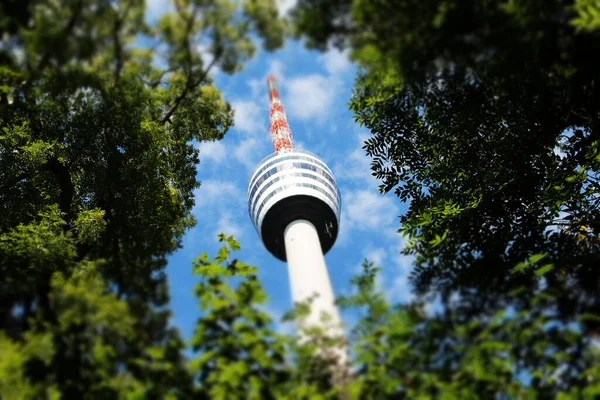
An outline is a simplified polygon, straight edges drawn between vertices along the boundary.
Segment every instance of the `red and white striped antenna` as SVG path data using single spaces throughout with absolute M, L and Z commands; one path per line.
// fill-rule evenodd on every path
M 281 101 L 276 77 L 274 75 L 270 75 L 267 80 L 269 91 L 269 96 L 271 104 L 270 117 L 271 124 L 270 129 L 271 135 L 276 152 L 279 153 L 287 152 L 293 150 L 293 135 L 288 123 L 284 107 Z

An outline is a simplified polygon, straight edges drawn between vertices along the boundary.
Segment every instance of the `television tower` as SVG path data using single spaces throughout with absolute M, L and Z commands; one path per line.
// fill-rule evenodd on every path
M 343 334 L 339 312 L 334 302 L 334 295 L 324 256 L 333 246 L 337 237 L 340 218 L 341 200 L 339 190 L 333 174 L 327 165 L 313 153 L 293 147 L 293 137 L 279 93 L 276 78 L 272 75 L 267 79 L 270 101 L 270 129 L 275 151 L 261 161 L 251 178 L 248 190 L 250 217 L 268 251 L 279 259 L 288 263 L 293 302 L 298 303 L 310 300 L 311 313 L 300 321 L 301 327 L 321 326 L 337 336 Z M 328 317 L 325 325 L 322 318 L 325 313 Z

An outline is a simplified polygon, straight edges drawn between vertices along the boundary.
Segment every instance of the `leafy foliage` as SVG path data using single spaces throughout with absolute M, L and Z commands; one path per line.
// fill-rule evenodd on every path
M 578 326 L 559 322 L 550 312 L 554 296 L 551 289 L 540 291 L 534 298 L 535 307 L 518 312 L 510 306 L 484 318 L 473 319 L 452 310 L 436 313 L 428 312 L 425 305 L 419 302 L 408 305 L 391 306 L 376 288 L 375 279 L 379 270 L 365 261 L 363 274 L 354 278 L 355 294 L 339 300 L 345 307 L 361 307 L 364 316 L 353 329 L 352 338 L 356 355 L 357 370 L 350 391 L 353 398 L 369 399 L 428 398 L 460 398 L 475 399 L 495 397 L 512 398 L 593 398 L 600 388 L 598 371 L 599 355 L 594 339 L 584 334 Z
M 352 57 L 363 66 L 351 106 L 358 121 L 373 133 L 363 146 L 372 159 L 373 174 L 381 180 L 381 192 L 393 192 L 410 207 L 400 220 L 409 243 L 404 252 L 417 258 L 412 278 L 421 302 L 441 298 L 441 315 L 421 321 L 426 333 L 446 347 L 420 348 L 421 355 L 432 354 L 433 366 L 424 358 L 415 367 L 416 371 L 426 364 L 445 373 L 429 375 L 429 369 L 417 373 L 419 388 L 430 392 L 406 392 L 409 397 L 442 395 L 464 398 L 532 396 L 592 396 L 597 387 L 593 358 L 578 357 L 595 351 L 590 338 L 598 334 L 600 309 L 599 236 L 598 182 L 600 131 L 598 109 L 597 60 L 589 57 L 600 44 L 595 15 L 598 2 L 568 1 L 386 1 L 300 0 L 294 13 L 299 34 L 308 36 L 308 44 L 321 49 L 332 43 L 351 49 Z M 495 318 L 502 311 L 507 317 Z M 386 342 L 384 349 L 395 348 Z M 520 381 L 511 380 L 522 373 Z
M 228 74 L 239 71 L 256 50 L 255 39 L 262 40 L 270 51 L 283 44 L 284 23 L 278 19 L 274 1 L 174 0 L 173 9 L 152 26 L 147 24 L 145 0 L 102 1 L 88 0 L 4 1 L 0 7 L 0 137 L 0 206 L 3 216 L 0 226 L 0 330 L 3 358 L 0 392 L 3 398 L 189 398 L 193 385 L 182 354 L 184 346 L 176 329 L 169 327 L 168 290 L 164 269 L 167 256 L 180 247 L 183 233 L 197 222 L 192 213 L 198 158 L 197 141 L 220 140 L 233 123 L 233 110 L 209 77 L 215 67 Z
M 596 2 L 592 0 L 577 0 L 575 5 L 578 15 L 578 17 L 573 21 L 574 25 L 578 28 L 582 30 L 592 31 L 600 29 L 600 5 Z
M 239 244 L 233 237 L 221 235 L 220 240 L 226 244 L 212 262 L 206 253 L 200 256 L 194 263 L 195 273 L 202 277 L 202 281 L 195 287 L 201 309 L 207 313 L 198 322 L 196 332 L 192 340 L 193 349 L 203 354 L 191 364 L 205 397 L 219 399 L 242 398 L 260 399 L 275 398 L 274 391 L 278 382 L 282 382 L 288 379 L 288 371 L 285 364 L 285 340 L 272 330 L 272 318 L 259 308 L 267 301 L 267 296 L 256 275 L 257 269 L 236 259 L 230 260 L 230 251 L 239 249 Z M 231 286 L 228 281 L 238 277 L 240 281 L 236 287 Z
M 257 268 L 246 264 L 232 257 L 231 253 L 240 249 L 239 243 L 234 237 L 220 234 L 219 239 L 224 245 L 213 260 L 205 253 L 194 261 L 194 271 L 202 278 L 195 290 L 200 302 L 200 307 L 204 314 L 199 320 L 192 342 L 193 349 L 201 355 L 191 362 L 191 368 L 198 384 L 198 394 L 201 398 L 222 399 L 337 399 L 337 390 L 333 385 L 333 374 L 328 360 L 318 354 L 317 346 L 328 338 L 321 332 L 314 332 L 301 341 L 295 337 L 283 335 L 274 330 L 273 319 L 263 308 L 268 299 L 265 291 L 257 275 Z
M 410 305 L 390 305 L 375 286 L 378 270 L 366 261 L 363 275 L 354 278 L 355 293 L 339 300 L 342 306 L 359 309 L 364 316 L 351 333 L 356 365 L 350 381 L 340 382 L 322 349 L 340 344 L 317 329 L 304 332 L 301 339 L 278 334 L 264 306 L 268 299 L 254 267 L 231 257 L 241 247 L 234 237 L 221 235 L 222 248 L 213 260 L 205 253 L 194 262 L 201 313 L 192 343 L 198 357 L 188 363 L 183 354 L 185 346 L 175 328 L 169 328 L 168 291 L 164 268 L 167 256 L 180 247 L 183 233 L 196 222 L 191 212 L 199 158 L 194 142 L 221 139 L 233 122 L 233 111 L 209 77 L 213 67 L 234 74 L 256 52 L 256 38 L 270 51 L 282 45 L 286 26 L 278 18 L 273 0 L 174 0 L 174 9 L 151 27 L 146 23 L 144 1 L 7 1 L 0 6 L 0 119 L 0 297 L 0 397 L 5 398 L 277 398 L 288 399 L 387 398 L 595 398 L 600 392 L 600 362 L 596 337 L 600 328 L 598 174 L 600 155 L 597 73 L 599 64 L 590 54 L 599 44 L 596 1 L 396 1 L 300 0 L 294 14 L 298 34 L 307 34 L 309 47 L 348 46 L 363 68 L 351 106 L 360 122 L 374 133 L 365 145 L 383 192 L 393 191 L 410 206 L 400 229 L 410 240 L 405 252 L 417 257 L 413 280 L 420 297 Z M 430 299 L 440 296 L 440 308 L 431 310 Z M 306 305 L 301 305 L 289 315 L 302 317 Z

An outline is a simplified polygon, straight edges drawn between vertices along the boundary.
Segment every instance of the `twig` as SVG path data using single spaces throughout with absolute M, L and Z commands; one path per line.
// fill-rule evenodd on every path
M 171 117 L 176 110 L 179 106 L 181 102 L 185 99 L 189 90 L 195 88 L 203 82 L 207 76 L 210 70 L 216 62 L 219 56 L 215 56 L 204 72 L 200 78 L 196 83 L 191 84 L 191 80 L 190 82 L 189 78 L 181 94 L 176 98 L 174 103 L 165 115 L 159 122 L 163 124 L 170 120 Z

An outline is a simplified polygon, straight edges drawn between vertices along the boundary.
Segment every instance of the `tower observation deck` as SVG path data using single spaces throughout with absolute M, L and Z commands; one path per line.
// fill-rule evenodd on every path
M 339 231 L 341 200 L 339 189 L 333 173 L 324 161 L 311 152 L 294 148 L 292 133 L 289 127 L 275 78 L 270 75 L 268 82 L 271 105 L 271 131 L 275 152 L 262 160 L 250 180 L 248 191 L 248 204 L 250 217 L 267 250 L 277 258 L 288 263 L 293 300 L 297 303 L 311 300 L 311 313 L 301 322 L 304 326 L 321 325 L 323 314 L 327 314 L 334 333 L 341 334 L 341 322 L 324 256 L 334 245 Z
M 262 160 L 250 181 L 249 190 L 249 209 L 252 221 L 266 247 L 274 256 L 283 261 L 287 261 L 284 237 L 285 228 L 295 220 L 303 219 L 312 223 L 317 231 L 322 251 L 325 255 L 331 248 L 337 239 L 341 207 L 341 198 L 334 175 L 325 163 L 314 154 L 304 150 L 291 150 L 293 151 L 272 154 Z

